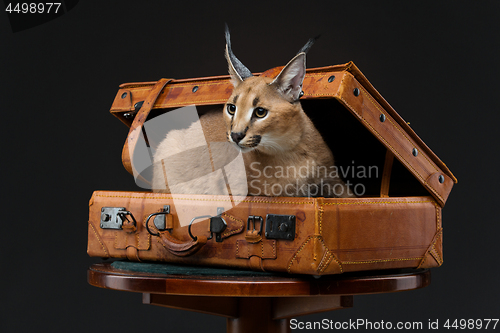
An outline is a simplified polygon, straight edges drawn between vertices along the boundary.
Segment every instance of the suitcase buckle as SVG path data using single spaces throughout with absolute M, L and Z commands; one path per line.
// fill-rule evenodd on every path
M 262 234 L 264 222 L 263 223 L 263 218 L 260 216 L 255 216 L 251 215 L 248 217 L 247 224 L 247 231 L 250 231 L 250 225 L 252 221 L 253 228 L 251 232 L 254 233 L 256 229 L 255 227 L 256 221 L 258 221 L 260 222 L 260 226 L 259 230 L 257 234 L 260 235 Z
M 245 240 L 249 243 L 257 243 L 261 241 L 262 239 L 263 224 L 264 224 L 263 218 L 260 216 L 255 216 L 251 215 L 248 217 L 247 224 L 247 232 L 245 236 Z M 257 221 L 259 221 L 260 225 L 259 229 L 257 231 L 256 226 Z

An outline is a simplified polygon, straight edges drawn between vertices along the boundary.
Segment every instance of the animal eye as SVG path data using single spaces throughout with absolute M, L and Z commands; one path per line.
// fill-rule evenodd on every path
M 268 110 L 261 107 L 257 107 L 259 108 L 255 108 L 254 113 L 255 116 L 259 118 L 263 118 L 264 117 L 268 114 Z
M 234 115 L 236 110 L 236 106 L 233 104 L 227 104 L 227 110 L 228 114 L 233 115 Z

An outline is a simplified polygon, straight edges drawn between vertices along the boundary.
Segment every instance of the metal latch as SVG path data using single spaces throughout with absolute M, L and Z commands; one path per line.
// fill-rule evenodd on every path
M 227 224 L 225 220 L 220 216 L 225 209 L 218 207 L 217 210 L 218 215 L 216 216 L 207 215 L 195 217 L 192 219 L 188 227 L 188 232 L 190 236 L 193 240 L 198 239 L 191 233 L 191 226 L 195 220 L 199 219 L 210 218 L 210 231 L 211 235 L 207 240 L 212 239 L 215 233 L 216 242 L 222 242 L 222 232 L 227 228 Z
M 294 240 L 295 237 L 296 219 L 295 215 L 285 215 L 267 214 L 266 217 L 266 230 L 265 234 L 266 238 L 271 239 L 277 239 Z
M 150 214 L 146 220 L 146 227 L 147 231 L 152 235 L 157 236 L 161 235 L 158 233 L 154 234 L 149 227 L 149 222 L 152 217 L 154 217 L 153 222 L 157 230 L 161 231 L 168 230 L 172 229 L 172 220 L 170 215 L 169 223 L 167 223 L 167 220 L 169 216 L 170 212 L 170 205 L 164 205 L 163 209 L 160 211 L 156 213 Z
M 227 228 L 227 224 L 226 222 L 221 216 L 224 212 L 225 211 L 224 207 L 217 207 L 217 216 L 213 217 L 211 217 L 210 222 L 210 229 L 211 235 L 209 239 L 213 238 L 213 234 L 217 235 L 216 236 L 216 242 L 222 242 L 222 237 L 221 235 L 223 231 Z
M 122 229 L 123 221 L 128 220 L 126 216 L 128 215 L 131 216 L 132 220 L 131 222 L 136 226 L 136 221 L 132 214 L 123 207 L 103 207 L 101 210 L 101 216 L 100 227 L 103 229 Z
M 210 231 L 212 235 L 211 234 L 210 240 L 213 236 L 214 233 L 216 237 L 216 242 L 222 242 L 222 238 L 221 235 L 223 231 L 227 228 L 227 224 L 224 219 L 220 216 L 215 216 L 210 219 Z
M 170 205 L 165 205 L 160 213 L 155 213 L 156 215 L 153 222 L 156 228 L 161 231 L 168 229 L 169 229 L 166 222 L 166 215 L 170 214 Z

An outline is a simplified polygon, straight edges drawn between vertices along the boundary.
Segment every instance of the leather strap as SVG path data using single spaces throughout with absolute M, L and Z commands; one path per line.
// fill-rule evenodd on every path
M 162 78 L 154 85 L 139 111 L 138 111 L 130 128 L 129 133 L 122 152 L 122 162 L 125 168 L 129 173 L 134 174 L 132 162 L 133 152 L 134 152 L 144 124 L 157 99 L 164 88 L 173 79 L 168 79 Z
M 437 267 L 441 266 L 443 262 L 442 255 L 442 237 L 443 229 L 439 228 L 431 242 L 431 243 L 419 265 L 416 269 L 424 268 L 428 268 Z
M 392 169 L 394 158 L 394 154 L 388 149 L 386 153 L 385 161 L 384 166 L 381 184 L 380 197 L 389 197 L 390 180 L 391 178 Z
M 126 255 L 128 260 L 130 261 L 134 261 L 139 262 L 141 261 L 139 257 L 137 248 L 133 247 L 134 246 L 130 246 L 126 248 Z
M 166 249 L 174 255 L 182 257 L 189 256 L 197 252 L 202 247 L 207 243 L 207 237 L 203 236 L 198 236 L 195 241 L 192 239 L 186 242 L 178 239 L 174 237 L 168 232 L 161 232 L 160 236 L 162 243 Z

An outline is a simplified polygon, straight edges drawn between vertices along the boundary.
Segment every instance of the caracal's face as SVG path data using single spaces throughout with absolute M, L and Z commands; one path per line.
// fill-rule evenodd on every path
M 255 150 L 267 154 L 274 154 L 292 149 L 298 142 L 301 136 L 300 129 L 300 115 L 301 107 L 299 102 L 290 102 L 284 98 L 280 92 L 270 84 L 273 80 L 267 77 L 258 77 L 254 76 L 246 79 L 237 85 L 234 89 L 231 96 L 226 103 L 223 111 L 226 124 L 228 141 L 234 143 L 244 152 Z

